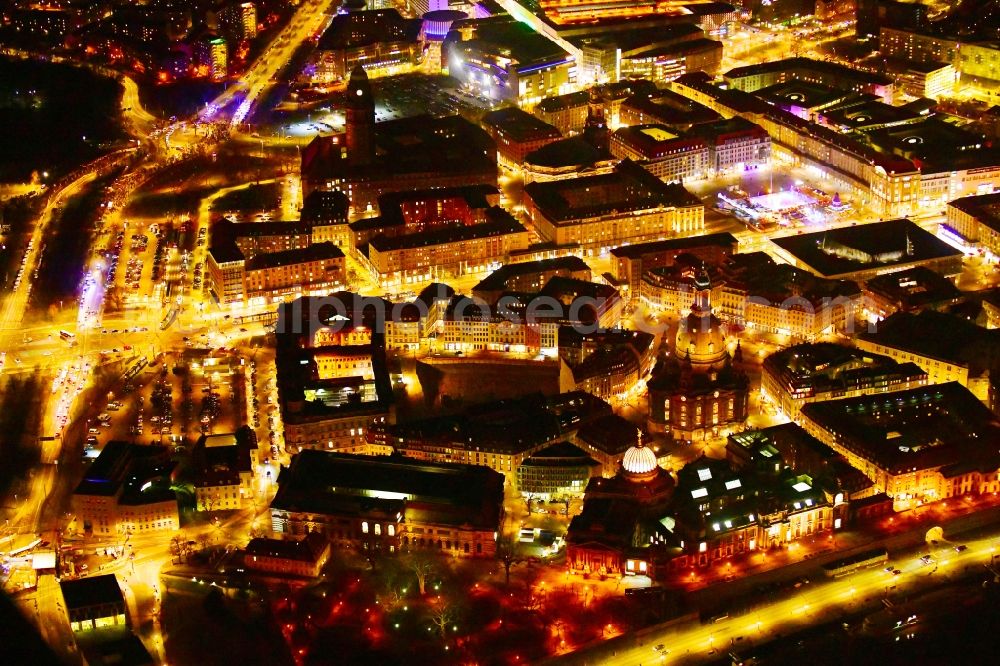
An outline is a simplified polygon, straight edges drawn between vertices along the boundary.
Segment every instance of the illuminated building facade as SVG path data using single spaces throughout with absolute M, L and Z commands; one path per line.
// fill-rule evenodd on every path
M 250 540 L 244 552 L 243 565 L 249 570 L 264 573 L 313 578 L 319 576 L 330 554 L 331 549 L 330 542 L 324 535 L 318 532 L 310 532 L 300 539 L 276 539 L 264 537 L 257 537 Z
M 720 436 L 744 424 L 748 415 L 749 379 L 733 364 L 742 362 L 742 353 L 738 344 L 733 358 L 730 354 L 722 322 L 713 312 L 711 301 L 711 282 L 706 270 L 701 270 L 695 277 L 694 301 L 689 314 L 680 322 L 672 354 L 654 369 L 653 376 L 647 383 L 650 407 L 648 424 L 651 431 L 668 432 L 676 439 L 690 441 Z
M 490 99 L 511 101 L 521 106 L 531 107 L 547 97 L 568 92 L 576 81 L 576 64 L 573 56 L 546 37 L 508 16 L 500 16 L 468 23 L 472 36 L 456 41 L 446 40 L 444 47 L 448 53 L 449 74 Z M 456 22 L 453 27 L 458 35 L 466 26 L 464 22 Z
M 176 531 L 179 525 L 177 499 L 168 484 L 174 467 L 166 447 L 151 445 L 139 446 L 118 441 L 112 441 L 107 443 L 86 472 L 83 479 L 74 491 L 71 501 L 72 512 L 75 517 L 75 527 L 78 534 L 106 538 L 121 538 L 128 534 L 140 534 Z
M 231 251 L 235 246 L 212 246 L 206 264 L 206 273 L 209 289 L 221 304 L 237 303 L 242 304 L 279 300 L 287 296 L 320 289 L 333 289 L 343 285 L 345 280 L 345 259 L 343 251 L 331 242 L 325 241 L 304 247 L 257 254 L 248 258 L 239 250 Z
M 243 508 L 256 492 L 253 486 L 258 455 L 256 433 L 245 425 L 234 433 L 203 435 L 195 445 L 192 456 L 196 510 L 201 511 L 236 510 Z
M 803 404 L 918 388 L 927 384 L 927 373 L 913 362 L 899 363 L 890 357 L 862 352 L 856 349 L 829 343 L 795 345 L 771 355 L 764 362 L 761 383 L 762 393 L 775 403 L 788 418 L 796 421 Z
M 1000 365 L 1000 331 L 980 327 L 962 317 L 928 310 L 919 313 L 897 312 L 879 323 L 873 330 L 861 333 L 856 342 L 859 349 L 876 354 L 882 354 L 901 362 L 914 362 L 926 372 L 929 384 L 955 382 L 967 388 L 984 403 L 989 397 L 990 377 Z
M 363 453 L 369 451 L 365 436 L 372 424 L 395 420 L 391 385 L 385 359 L 385 325 L 377 325 L 378 316 L 374 311 L 358 310 L 358 317 L 363 323 L 354 322 L 354 308 L 364 306 L 359 297 L 342 291 L 331 295 L 343 305 L 348 322 L 341 322 L 342 326 L 333 318 L 334 310 L 321 310 L 322 299 L 304 297 L 280 306 L 276 331 L 278 353 L 276 357 L 278 401 L 281 414 L 286 448 L 292 452 L 307 449 L 321 449 Z M 358 352 L 364 352 L 370 360 L 364 363 L 357 363 Z M 384 311 L 392 311 L 392 304 L 384 304 Z
M 509 107 L 495 111 L 486 112 L 481 122 L 484 128 L 495 141 L 500 165 L 514 170 L 521 167 L 527 154 L 545 145 L 561 138 L 560 130 L 517 107 Z
M 710 156 L 708 144 L 701 138 L 687 138 L 662 125 L 639 125 L 617 129 L 611 136 L 611 151 L 617 158 L 628 158 L 637 162 L 653 175 L 667 182 L 674 182 L 707 177 L 710 170 Z
M 316 136 L 302 151 L 301 170 L 303 189 L 306 199 L 315 190 L 340 191 L 348 196 L 352 213 L 377 212 L 378 197 L 387 192 L 452 187 L 480 184 L 496 186 L 498 173 L 495 144 L 485 131 L 458 116 L 435 118 L 423 115 L 375 124 L 374 102 L 368 77 L 362 68 L 355 67 L 348 85 L 347 119 L 345 134 Z
M 625 159 L 617 165 L 612 173 L 558 181 L 529 183 L 525 188 L 525 210 L 543 239 L 560 245 L 577 244 L 589 249 L 610 248 L 628 242 L 641 242 L 673 235 L 689 235 L 704 229 L 704 204 L 678 184 L 665 184 L 632 161 Z
M 59 582 L 62 598 L 65 603 L 70 626 L 73 632 L 82 632 L 112 626 L 129 626 L 131 622 L 125 598 L 115 574 L 103 574 L 73 580 L 65 579 Z
M 209 78 L 214 81 L 224 81 L 228 75 L 228 46 L 226 40 L 217 36 L 209 36 L 198 43 L 196 51 L 196 60 L 200 68 L 204 70 Z
M 971 248 L 981 248 L 995 256 L 1000 256 L 1000 194 L 987 194 L 983 195 L 963 197 L 950 201 L 947 206 L 947 227 Z
M 1000 441 L 1000 425 L 990 410 L 957 381 L 893 393 L 806 404 L 801 411 L 802 425 L 808 432 L 846 458 L 851 465 L 869 477 L 879 491 L 892 498 L 897 509 L 968 494 L 972 495 L 997 492 L 1000 488 L 1000 457 L 995 450 L 983 443 Z
M 401 68 L 417 64 L 421 56 L 420 36 L 422 25 L 420 19 L 404 19 L 396 9 L 377 9 L 336 15 L 320 39 L 313 57 L 314 72 L 313 80 L 318 83 L 336 82 L 348 78 L 353 69 L 360 66 L 373 76 L 378 73 L 393 73 Z
M 313 532 L 322 533 L 334 546 L 388 554 L 416 550 L 433 550 L 449 556 L 491 558 L 495 556 L 497 534 L 503 518 L 504 476 L 483 466 L 424 462 L 399 455 L 385 456 L 348 455 L 321 451 L 304 451 L 297 454 L 279 479 L 277 492 L 270 506 L 273 533 L 297 539 Z

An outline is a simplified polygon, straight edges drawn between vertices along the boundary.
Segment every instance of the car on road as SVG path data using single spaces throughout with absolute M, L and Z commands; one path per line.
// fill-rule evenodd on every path
M 967 546 L 963 544 L 960 544 L 953 547 L 956 552 L 963 552 L 967 550 Z
M 925 555 L 920 558 L 920 562 L 924 565 L 928 565 L 934 561 L 934 558 L 930 555 Z

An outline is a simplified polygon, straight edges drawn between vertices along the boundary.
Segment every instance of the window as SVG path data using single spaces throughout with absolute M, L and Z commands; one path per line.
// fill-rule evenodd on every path
M 362 531 L 365 535 L 369 533 L 369 525 L 367 521 L 363 521 L 362 524 Z
M 374 526 L 374 531 L 375 535 L 381 535 L 381 524 L 377 523 Z
M 710 480 L 712 478 L 711 469 L 704 468 L 697 470 L 699 480 L 704 481 Z
M 395 536 L 395 527 L 393 524 L 389 524 L 387 527 L 388 536 L 393 537 L 391 536 Z

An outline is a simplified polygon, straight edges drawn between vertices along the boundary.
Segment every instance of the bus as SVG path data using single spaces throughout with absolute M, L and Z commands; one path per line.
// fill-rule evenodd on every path
M 66 341 L 71 341 L 75 339 L 75 334 L 65 330 L 60 330 L 59 332 L 60 338 Z
M 885 564 L 888 560 L 888 551 L 884 548 L 879 548 L 867 551 L 845 558 L 826 563 L 822 568 L 826 577 L 839 577 L 851 574 L 859 570 Z

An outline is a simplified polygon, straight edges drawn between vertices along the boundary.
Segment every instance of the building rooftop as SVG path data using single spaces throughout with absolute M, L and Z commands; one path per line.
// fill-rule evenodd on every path
M 552 169 L 570 168 L 575 167 L 583 168 L 611 158 L 609 154 L 603 152 L 579 136 L 575 136 L 554 141 L 526 154 L 524 161 L 526 166 L 534 166 Z
M 1000 463 L 1000 422 L 988 408 L 963 386 L 954 381 L 904 391 L 806 404 L 802 409 L 802 415 L 837 438 L 838 443 L 885 469 L 898 473 L 940 467 L 963 463 L 987 470 L 996 470 Z
M 877 324 L 876 330 L 872 332 L 862 332 L 859 337 L 867 342 L 909 351 L 915 354 L 970 368 L 970 374 L 976 374 L 983 369 L 995 365 L 1000 359 L 1000 329 L 985 329 L 961 317 L 933 311 L 924 311 L 919 313 L 897 312 Z
M 915 310 L 935 305 L 956 303 L 962 299 L 963 295 L 953 282 L 938 273 L 923 266 L 918 266 L 907 270 L 885 274 L 866 280 L 864 287 L 866 291 L 897 304 L 904 310 Z
M 616 455 L 621 454 L 638 443 L 640 431 L 638 427 L 617 414 L 607 414 L 593 420 L 580 430 L 578 435 L 581 440 L 608 455 Z
M 865 72 L 830 61 L 813 60 L 805 57 L 794 57 L 779 60 L 769 61 L 747 66 L 732 69 L 724 74 L 725 79 L 729 80 L 774 72 L 785 72 L 792 73 L 813 71 L 820 72 L 845 81 L 857 81 L 865 83 L 886 86 L 894 84 L 892 79 L 882 75 Z
M 319 40 L 317 50 L 332 50 L 358 48 L 385 42 L 404 41 L 416 42 L 419 36 L 422 23 L 420 19 L 404 19 L 396 9 L 379 9 L 375 10 L 352 11 L 345 14 L 337 13 Z
M 615 212 L 624 215 L 628 212 L 660 207 L 699 206 L 701 201 L 679 184 L 666 184 L 629 159 L 623 159 L 612 173 L 558 181 L 532 182 L 525 186 L 525 192 L 546 218 L 556 224 L 572 224 L 581 219 Z
M 524 262 L 505 264 L 491 273 L 472 289 L 473 293 L 495 291 L 507 289 L 510 282 L 520 277 L 557 271 L 576 272 L 589 272 L 590 268 L 580 257 L 571 255 L 560 257 Z
M 378 235 L 369 242 L 370 247 L 380 252 L 387 252 L 405 249 L 417 248 L 489 237 L 520 233 L 526 233 L 526 229 L 506 211 L 498 207 L 493 207 L 487 213 L 489 220 L 480 224 L 466 225 L 457 225 L 397 236 Z
M 246 556 L 268 557 L 314 563 L 318 561 L 329 544 L 327 537 L 318 532 L 311 532 L 303 538 L 295 540 L 289 539 L 278 539 L 262 537 L 257 537 L 250 540 L 246 547 Z
M 67 611 L 91 607 L 105 604 L 124 607 L 126 602 L 115 574 L 103 574 L 105 575 L 90 576 L 73 580 L 64 580 L 59 583 L 66 605 Z
M 778 379 L 784 389 L 794 394 L 797 399 L 806 399 L 819 393 L 854 390 L 860 387 L 891 384 L 895 381 L 912 381 L 926 378 L 927 373 L 914 363 L 899 363 L 888 357 L 833 343 L 806 343 L 792 346 L 770 355 L 764 362 L 764 370 Z
M 771 239 L 774 243 L 817 274 L 824 276 L 848 275 L 859 271 L 945 259 L 959 259 L 963 256 L 961 252 L 905 218 L 876 223 Z
M 522 462 L 521 466 L 538 467 L 548 467 L 572 465 L 577 466 L 583 465 L 592 467 L 599 464 L 583 450 L 571 443 L 562 441 L 545 448 L 533 454 Z
M 516 106 L 511 106 L 488 112 L 482 116 L 482 124 L 487 127 L 491 127 L 501 134 L 516 142 L 527 142 L 548 139 L 557 139 L 562 136 L 558 129 Z
M 164 492 L 161 488 L 147 487 L 143 489 L 147 480 L 165 477 L 171 473 L 175 465 L 169 459 L 168 448 L 156 445 L 137 445 L 122 441 L 113 440 L 108 442 L 88 468 L 73 494 L 86 495 L 113 496 L 120 494 L 122 502 L 133 503 L 153 502 L 173 498 L 173 493 L 169 491 Z
M 735 250 L 738 245 L 738 238 L 727 232 L 702 235 L 657 241 L 632 245 L 619 246 L 611 250 L 612 256 L 619 258 L 637 259 L 647 255 L 711 246 Z
M 298 248 L 269 253 L 258 254 L 246 261 L 245 266 L 246 271 L 263 270 L 325 260 L 343 259 L 344 255 L 343 251 L 331 242 L 316 243 L 304 248 Z
M 434 117 L 427 115 L 418 115 L 375 124 L 375 156 L 372 163 L 363 166 L 351 163 L 341 152 L 344 135 L 318 135 L 302 151 L 301 165 L 304 177 L 318 181 L 337 179 L 353 180 L 360 178 L 387 179 L 395 176 L 419 174 L 463 174 L 496 169 L 495 144 L 485 131 L 459 116 Z
M 288 468 L 283 468 L 278 479 L 278 491 L 271 503 L 272 510 L 301 511 L 321 514 L 339 511 L 339 504 L 372 500 L 386 500 L 399 503 L 401 508 L 430 512 L 436 522 L 458 525 L 468 524 L 480 527 L 497 527 L 502 510 L 504 476 L 484 466 L 447 463 L 428 463 L 399 455 L 375 456 L 336 453 L 307 449 L 296 454 Z
M 722 119 L 718 113 L 696 102 L 668 89 L 660 89 L 631 96 L 623 102 L 623 109 L 631 109 L 640 112 L 651 119 L 669 126 L 688 126 L 705 122 L 712 122 Z

